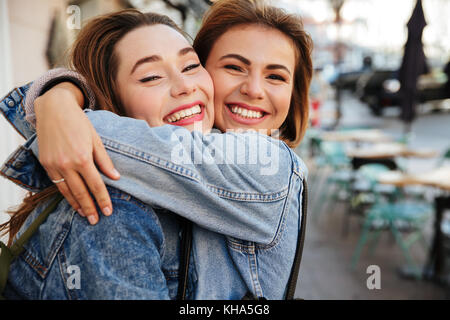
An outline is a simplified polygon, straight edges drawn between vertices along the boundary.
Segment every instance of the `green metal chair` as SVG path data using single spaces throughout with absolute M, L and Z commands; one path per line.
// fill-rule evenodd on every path
M 370 254 L 373 254 L 378 242 L 381 232 L 388 231 L 392 234 L 404 257 L 409 267 L 418 277 L 421 273 L 421 269 L 414 261 L 410 253 L 410 247 L 420 239 L 425 246 L 426 242 L 423 232 L 424 227 L 433 212 L 433 207 L 430 203 L 404 197 L 401 192 L 398 191 L 395 198 L 387 198 L 376 191 L 377 182 L 377 175 L 384 171 L 382 167 L 373 164 L 365 168 L 361 168 L 361 174 L 365 175 L 371 182 L 371 187 L 374 194 L 374 203 L 369 208 L 365 214 L 360 237 L 352 257 L 351 266 L 355 269 L 363 249 L 367 242 L 371 241 Z
M 437 166 L 441 166 L 445 164 L 446 162 L 450 162 L 450 148 L 446 150 L 442 155 L 438 161 Z
M 342 143 L 325 141 L 321 141 L 319 145 L 320 152 L 316 159 L 316 171 L 322 171 L 324 178 L 320 179 L 319 178 L 315 179 L 315 187 L 313 192 L 316 194 L 313 204 L 313 212 L 314 210 L 313 220 L 317 221 L 319 216 L 327 207 L 330 203 L 343 200 L 347 200 L 349 195 L 349 191 L 352 179 L 352 171 L 350 161 L 346 154 Z
M 354 193 L 351 199 L 351 207 L 356 210 L 361 209 L 360 206 L 366 204 L 372 205 L 376 202 L 380 201 L 381 198 L 386 198 L 392 202 L 399 196 L 400 190 L 394 186 L 388 185 L 382 185 L 378 183 L 378 176 L 383 173 L 392 170 L 385 165 L 378 163 L 363 164 L 356 172 L 353 188 Z

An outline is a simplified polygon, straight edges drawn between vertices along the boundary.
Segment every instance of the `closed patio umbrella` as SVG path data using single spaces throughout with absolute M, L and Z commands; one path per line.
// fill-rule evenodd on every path
M 425 19 L 421 0 L 417 0 L 417 2 L 410 19 L 407 24 L 408 32 L 408 37 L 404 49 L 404 54 L 401 66 L 399 72 L 399 80 L 401 84 L 401 118 L 405 123 L 406 132 L 409 132 L 411 124 L 415 117 L 416 113 L 415 109 L 418 98 L 417 93 L 417 80 L 420 75 L 428 72 L 428 69 L 425 55 L 423 50 L 422 37 L 423 30 L 427 24 Z

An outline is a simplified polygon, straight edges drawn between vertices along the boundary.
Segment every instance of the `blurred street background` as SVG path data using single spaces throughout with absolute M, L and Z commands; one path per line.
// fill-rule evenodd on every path
M 448 299 L 450 284 L 450 75 L 450 0 L 278 0 L 271 3 L 302 15 L 305 27 L 315 42 L 313 55 L 315 72 L 311 89 L 310 126 L 304 140 L 296 151 L 307 163 L 309 170 L 309 212 L 305 244 L 296 295 L 305 299 Z M 35 79 L 47 70 L 64 64 L 65 53 L 85 21 L 96 15 L 131 7 L 167 14 L 194 38 L 203 14 L 211 3 L 206 0 L 0 0 L 0 97 L 11 90 Z M 7 221 L 6 209 L 20 203 L 24 192 L 4 179 L 0 179 L 0 221 Z M 23 140 L 4 118 L 0 116 L 0 159 L 1 163 Z
M 309 160 L 308 165 L 310 169 L 309 212 L 305 245 L 296 296 L 305 299 L 449 299 L 448 290 L 445 285 L 413 277 L 405 277 L 400 270 L 407 264 L 401 250 L 389 232 L 380 235 L 378 245 L 372 254 L 366 249 L 362 254 L 355 269 L 352 269 L 351 260 L 361 235 L 365 211 L 349 213 L 352 205 L 345 199 L 338 200 L 324 194 L 324 190 L 331 188 L 335 191 L 340 190 L 329 185 L 334 171 L 330 168 L 315 169 L 314 159 L 308 157 L 308 149 L 299 151 L 303 158 Z M 410 145 L 417 149 L 426 148 L 437 150 L 440 155 L 446 151 L 450 143 L 450 111 L 430 112 L 424 107 L 413 126 Z M 402 137 L 403 133 L 402 123 L 398 118 L 398 111 L 392 109 L 382 117 L 373 116 L 369 108 L 350 93 L 344 93 L 342 125 L 353 127 L 361 124 L 379 129 L 394 137 Z M 440 164 L 440 157 L 430 159 L 403 159 L 408 172 L 428 172 Z M 381 289 L 368 289 L 367 280 L 371 274 L 366 272 L 369 265 L 378 265 L 381 271 Z M 411 254 L 419 267 L 427 263 L 429 248 L 416 243 L 411 248 Z M 434 217 L 431 215 L 429 220 L 422 226 L 427 245 L 431 246 L 431 240 L 434 234 Z M 419 189 L 419 193 L 423 191 L 430 204 L 433 202 L 434 192 L 440 192 L 432 188 Z M 329 101 L 323 105 L 323 119 L 334 109 L 333 102 Z M 442 226 L 448 231 L 448 223 Z

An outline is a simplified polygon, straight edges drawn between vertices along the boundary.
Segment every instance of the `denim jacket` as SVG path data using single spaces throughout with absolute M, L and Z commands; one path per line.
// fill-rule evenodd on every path
M 107 186 L 154 208 L 163 208 L 194 222 L 192 262 L 195 267 L 195 277 L 191 275 L 196 287 L 191 297 L 197 299 L 240 299 L 248 290 L 256 296 L 271 299 L 283 299 L 294 257 L 301 218 L 302 183 L 306 173 L 306 168 L 298 156 L 281 141 L 255 133 L 238 134 L 234 133 L 203 135 L 197 132 L 191 133 L 183 128 L 167 125 L 151 129 L 145 121 L 118 116 L 106 111 L 88 111 L 86 113 L 101 138 L 115 166 L 121 174 L 120 180 L 114 181 L 102 176 Z M 34 135 L 11 156 L 1 170 L 1 174 L 30 190 L 37 191 L 51 184 L 33 154 L 38 155 L 37 142 Z M 8 120 L 27 138 L 31 132 L 24 130 L 31 128 L 23 121 L 23 112 L 20 108 L 27 86 L 15 90 L 0 102 L 0 107 Z M 61 219 L 61 224 L 76 220 L 72 213 L 71 218 Z M 112 198 L 115 209 L 113 216 L 121 214 Z M 55 246 L 55 243 L 41 243 L 41 247 Z M 161 250 L 155 245 L 154 251 Z M 105 221 L 111 217 L 101 217 Z

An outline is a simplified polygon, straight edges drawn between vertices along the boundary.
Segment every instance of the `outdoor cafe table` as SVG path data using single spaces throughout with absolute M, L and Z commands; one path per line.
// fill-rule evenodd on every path
M 445 254 L 443 246 L 443 236 L 441 226 L 444 209 L 450 209 L 450 195 L 448 194 L 435 197 L 435 210 L 434 235 L 427 261 L 423 270 L 423 277 L 439 281 L 445 277 L 444 271 L 445 267 Z M 382 174 L 377 178 L 380 183 L 394 185 L 399 187 L 403 187 L 411 185 L 420 185 L 432 187 L 440 189 L 446 192 L 450 192 L 450 166 L 444 166 L 426 173 L 414 174 L 403 173 L 398 171 L 387 172 Z
M 324 140 L 328 141 L 345 142 L 354 142 L 358 143 L 363 142 L 372 142 L 370 143 L 387 142 L 392 141 L 392 137 L 387 135 L 378 129 L 358 129 L 360 130 L 337 131 L 329 131 L 321 133 L 320 137 Z
M 390 171 L 382 173 L 378 178 L 379 183 L 394 185 L 400 187 L 404 187 L 410 185 L 422 185 L 434 187 L 438 188 L 445 191 L 450 191 L 450 166 L 444 166 L 433 170 L 426 173 L 412 174 L 405 173 L 398 171 Z
M 403 144 L 399 143 L 378 143 L 367 147 L 346 149 L 346 153 L 350 158 L 371 159 L 382 159 L 400 157 L 408 157 L 429 158 L 434 157 L 439 154 L 436 151 L 423 149 L 413 149 Z
M 403 144 L 390 142 L 392 143 L 376 143 L 369 146 L 358 148 L 346 148 L 346 154 L 351 160 L 353 169 L 356 170 L 362 165 L 372 163 L 378 163 L 387 166 L 389 169 L 394 170 L 398 168 L 395 158 L 400 157 L 409 158 L 407 157 L 428 158 L 434 157 L 439 154 L 433 150 L 413 149 Z

